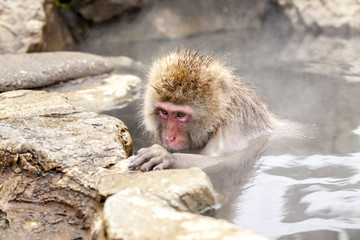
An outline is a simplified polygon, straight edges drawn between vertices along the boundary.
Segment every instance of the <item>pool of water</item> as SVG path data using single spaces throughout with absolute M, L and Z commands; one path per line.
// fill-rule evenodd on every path
M 360 57 L 360 41 L 357 37 L 349 38 L 326 36 L 279 37 L 271 31 L 258 32 L 248 30 L 195 35 L 186 39 L 167 41 L 110 42 L 104 43 L 103 48 L 82 48 L 81 50 L 104 55 L 125 55 L 149 65 L 153 58 L 179 46 L 183 46 L 220 55 L 226 55 L 228 64 L 235 68 L 237 74 L 254 87 L 277 116 L 304 125 L 304 138 L 279 140 L 269 145 L 259 158 L 256 154 L 244 164 L 239 164 L 237 170 L 225 168 L 209 175 L 218 191 L 218 196 L 222 205 L 215 216 L 231 221 L 240 226 L 260 233 L 271 239 L 360 239 Z M 134 139 L 135 149 L 151 144 L 151 140 L 142 133 L 134 119 L 138 104 L 134 102 L 125 108 L 106 112 L 123 120 L 129 127 Z
M 243 193 L 236 201 L 236 213 L 233 222 L 241 226 L 263 234 L 271 239 L 359 239 L 360 233 L 360 211 L 359 207 L 360 193 L 360 152 L 338 156 L 330 155 L 320 155 L 298 156 L 289 154 L 264 156 L 260 159 L 259 168 L 251 179 Z

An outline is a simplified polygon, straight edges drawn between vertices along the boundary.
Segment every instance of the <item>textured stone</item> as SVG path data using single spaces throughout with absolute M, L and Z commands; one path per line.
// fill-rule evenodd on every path
M 144 239 L 173 240 L 178 239 L 185 240 L 189 239 L 216 240 L 220 239 L 255 240 L 265 240 L 265 238 L 259 235 L 239 228 L 223 220 L 218 220 L 210 217 L 202 216 L 186 212 L 180 212 L 170 207 L 168 201 L 151 193 L 135 188 L 129 188 L 118 193 L 108 198 L 104 205 L 104 212 L 105 228 L 107 239 L 112 240 L 118 239 L 127 240 Z
M 215 203 L 214 195 L 210 181 L 204 172 L 199 169 L 195 168 L 183 170 L 177 170 L 155 171 L 142 173 L 138 171 L 132 172 L 127 171 L 128 161 L 122 161 L 117 164 L 111 172 L 102 173 L 102 175 L 99 179 L 99 194 L 105 197 L 107 197 L 127 188 L 134 187 L 142 189 L 155 194 L 163 199 L 166 199 L 173 208 L 183 211 L 188 211 L 196 213 L 205 211 L 210 209 Z
M 63 115 L 74 113 L 77 111 L 73 106 L 68 103 L 64 96 L 56 94 L 44 92 L 44 91 L 18 90 L 20 91 L 11 91 L 0 94 L 0 120 L 10 118 L 40 116 Z M 54 101 L 49 103 L 49 100 Z
M 1 238 L 8 239 L 64 239 L 87 238 L 88 230 L 101 211 L 102 207 L 97 189 L 99 179 L 95 177 L 97 173 L 113 165 L 129 156 L 132 151 L 132 142 L 126 127 L 120 120 L 109 116 L 87 112 L 80 112 L 66 101 L 61 94 L 42 91 L 19 90 L 0 94 L 0 114 L 7 114 L 0 119 L 0 208 L 2 212 L 2 227 Z
M 2 0 L 0 3 L 0 54 L 9 53 L 24 53 L 32 50 L 41 49 L 43 44 L 43 29 L 45 25 L 46 17 L 43 5 L 44 5 L 44 0 Z M 5 63 L 0 60 L 1 64 Z

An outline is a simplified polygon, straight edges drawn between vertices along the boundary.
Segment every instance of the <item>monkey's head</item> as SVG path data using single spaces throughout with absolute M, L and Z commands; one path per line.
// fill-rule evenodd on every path
M 145 90 L 143 106 L 143 122 L 147 130 L 151 132 L 168 150 L 175 151 L 193 148 L 203 148 L 206 144 L 211 136 L 215 134 L 216 130 L 229 119 L 227 108 L 231 102 L 231 98 L 226 94 L 229 87 L 228 80 L 235 78 L 231 70 L 223 65 L 222 62 L 212 57 L 187 50 L 178 50 L 167 55 L 155 61 L 148 75 L 148 82 Z

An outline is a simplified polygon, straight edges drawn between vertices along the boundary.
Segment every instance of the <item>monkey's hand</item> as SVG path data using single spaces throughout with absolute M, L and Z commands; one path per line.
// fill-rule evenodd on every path
M 155 144 L 148 148 L 143 148 L 138 151 L 136 156 L 134 156 L 130 163 L 128 167 L 130 170 L 134 170 L 140 166 L 140 170 L 142 171 L 159 170 L 170 168 L 173 166 L 175 160 L 173 155 L 160 145 Z

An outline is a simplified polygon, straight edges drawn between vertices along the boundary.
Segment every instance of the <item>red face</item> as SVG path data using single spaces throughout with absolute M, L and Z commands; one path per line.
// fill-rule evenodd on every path
M 161 137 L 162 141 L 166 148 L 173 151 L 186 149 L 189 148 L 189 138 L 187 132 L 187 127 L 192 118 L 193 113 L 192 109 L 188 106 L 180 105 L 176 105 L 171 103 L 165 102 L 160 102 L 156 104 L 156 109 L 160 119 L 162 127 Z

